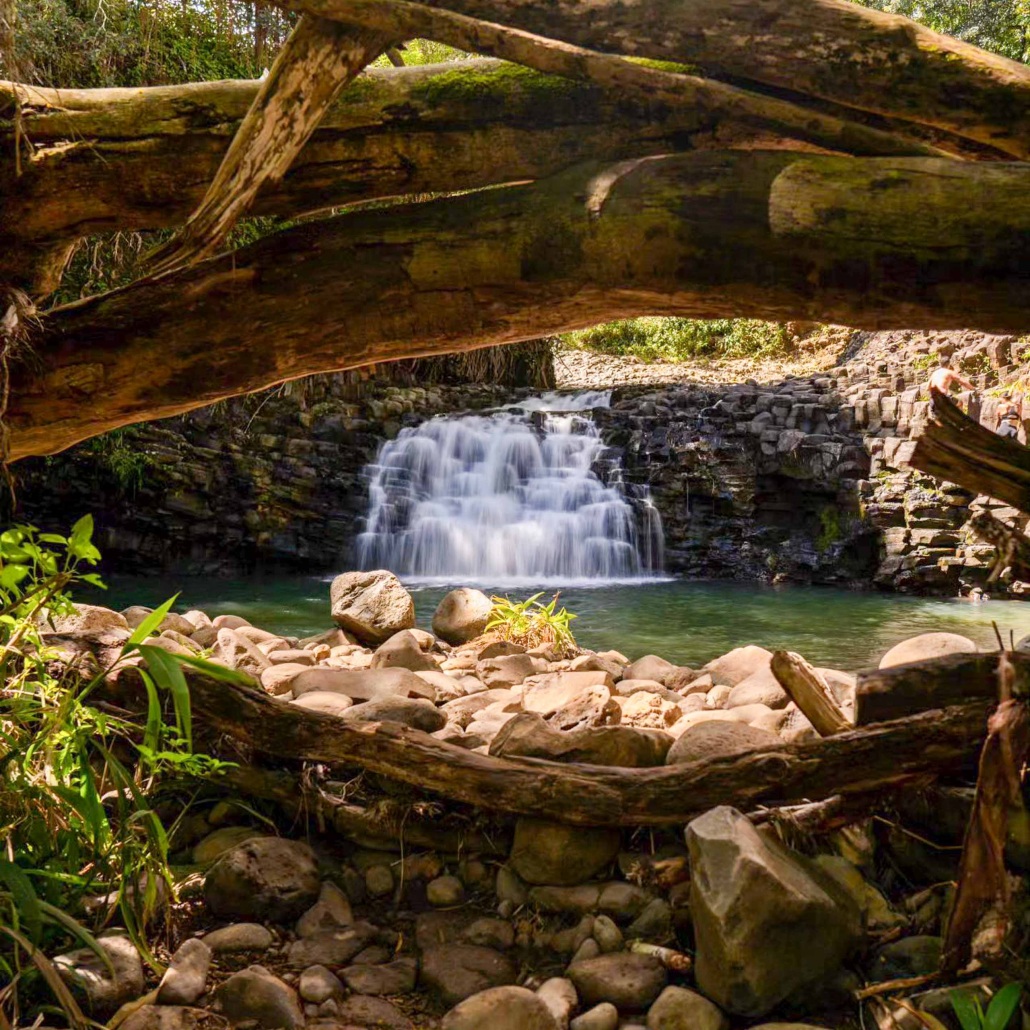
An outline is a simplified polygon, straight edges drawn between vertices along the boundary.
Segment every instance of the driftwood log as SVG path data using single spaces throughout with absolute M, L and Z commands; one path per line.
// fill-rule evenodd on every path
M 771 670 L 779 683 L 821 736 L 831 736 L 852 729 L 852 724 L 843 711 L 822 675 L 801 656 L 792 652 L 777 650 L 771 659 Z
M 727 803 L 746 811 L 761 805 L 864 794 L 901 785 L 917 777 L 962 770 L 975 754 L 986 733 L 987 716 L 992 703 L 982 699 L 814 741 L 771 747 L 712 760 L 650 769 L 627 769 L 486 756 L 474 753 L 399 724 L 352 725 L 331 716 L 273 700 L 259 689 L 235 686 L 197 675 L 190 680 L 193 705 L 203 723 L 268 756 L 362 767 L 442 796 L 498 812 L 529 815 L 579 825 L 620 826 L 680 824 L 699 812 Z

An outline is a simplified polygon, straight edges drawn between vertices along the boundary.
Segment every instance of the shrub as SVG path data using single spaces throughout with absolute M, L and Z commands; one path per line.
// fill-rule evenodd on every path
M 493 606 L 486 627 L 487 632 L 494 630 L 505 640 L 520 644 L 528 648 L 546 645 L 553 647 L 559 654 L 568 654 L 576 648 L 576 643 L 570 627 L 571 620 L 577 618 L 564 607 L 557 609 L 559 594 L 555 594 L 549 603 L 543 604 L 538 600 L 544 594 L 538 593 L 522 602 L 514 602 L 507 597 L 492 596 Z

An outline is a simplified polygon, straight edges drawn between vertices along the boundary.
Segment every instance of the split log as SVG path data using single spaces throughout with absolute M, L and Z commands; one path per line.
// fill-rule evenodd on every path
M 1003 501 L 1025 512 L 1030 512 L 1030 449 L 1016 441 L 1000 436 L 967 415 L 951 400 L 937 390 L 931 390 L 932 409 L 936 420 L 928 424 L 919 437 L 909 462 L 912 466 L 937 478 L 955 483 L 976 494 L 983 494 Z
M 151 256 L 152 274 L 161 274 L 195 262 L 216 252 L 240 217 L 248 211 L 263 184 L 281 180 L 341 90 L 395 41 L 396 37 L 371 29 L 333 22 L 306 13 L 295 26 L 254 99 L 202 201 L 176 235 Z
M 792 652 L 777 650 L 771 659 L 771 670 L 779 683 L 821 736 L 831 736 L 851 729 L 852 725 L 840 706 L 822 675 L 800 655 Z
M 624 826 L 681 824 L 695 814 L 719 805 L 732 805 L 746 811 L 760 804 L 823 799 L 836 794 L 855 795 L 893 787 L 929 773 L 938 774 L 960 770 L 984 739 L 989 704 L 981 700 L 815 741 L 771 747 L 711 760 L 650 769 L 628 769 L 495 757 L 475 753 L 398 724 L 349 724 L 334 717 L 274 700 L 259 689 L 235 686 L 196 675 L 190 681 L 193 709 L 208 728 L 223 732 L 255 750 L 279 758 L 356 765 L 448 798 L 498 812 L 529 815 L 577 825 Z
M 988 654 L 953 654 L 926 661 L 862 672 L 857 675 L 855 724 L 860 726 L 900 719 L 925 710 L 970 702 L 974 699 L 997 699 L 999 695 L 999 672 L 1003 658 L 1011 667 L 1016 697 L 1030 697 L 1030 655 L 1019 652 L 996 652 Z
M 136 421 L 160 418 L 308 374 L 525 340 L 613 319 L 655 314 L 709 317 L 800 318 L 875 328 L 903 325 L 945 328 L 976 321 L 980 328 L 1002 331 L 1030 322 L 1030 288 L 1023 270 L 1030 259 L 1030 165 L 985 165 L 938 159 L 864 159 L 736 151 L 636 160 L 605 168 L 577 168 L 547 181 L 321 221 L 270 236 L 245 249 L 177 274 L 149 280 L 52 312 L 37 340 L 40 374 L 22 368 L 13 383 L 8 414 L 11 459 L 59 451 L 92 435 Z
M 846 107 L 925 125 L 977 141 L 1021 160 L 1030 157 L 1030 68 L 930 30 L 906 18 L 885 14 L 840 0 L 684 0 L 644 0 L 629 5 L 618 0 L 592 0 L 586 13 L 581 0 L 429 0 L 422 4 L 392 0 L 388 8 L 379 0 L 277 0 L 280 6 L 342 20 L 361 20 L 381 26 L 388 16 L 416 21 L 423 11 L 446 11 L 602 52 L 697 64 L 709 75 L 737 82 L 756 83 L 830 101 Z

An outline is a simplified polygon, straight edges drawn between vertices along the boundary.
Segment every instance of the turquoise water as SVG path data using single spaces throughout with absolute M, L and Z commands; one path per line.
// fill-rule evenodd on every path
M 1030 633 L 1030 603 L 994 601 L 976 605 L 956 600 L 928 599 L 810 587 L 773 587 L 719 582 L 669 581 L 589 588 L 575 587 L 562 592 L 561 601 L 580 617 L 572 624 L 580 644 L 597 650 L 616 648 L 631 658 L 654 652 L 678 664 L 699 665 L 731 648 L 751 643 L 797 651 L 819 665 L 851 670 L 874 664 L 889 647 L 906 637 L 936 629 L 962 633 L 987 646 L 995 643 L 994 620 L 1007 641 Z M 154 606 L 180 591 L 179 611 L 198 607 L 210 614 L 235 613 L 264 628 L 290 635 L 312 634 L 329 628 L 329 581 L 319 578 L 279 578 L 238 580 L 194 579 L 112 579 L 106 595 L 88 599 L 120 609 L 134 603 Z M 419 625 L 428 628 L 434 609 L 447 588 L 411 585 Z M 533 591 L 511 592 L 520 599 Z

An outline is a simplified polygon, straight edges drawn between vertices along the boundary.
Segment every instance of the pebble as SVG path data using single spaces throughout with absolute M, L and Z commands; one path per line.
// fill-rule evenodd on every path
M 255 923 L 236 923 L 210 932 L 203 937 L 203 941 L 213 953 L 229 953 L 243 951 L 263 951 L 271 947 L 274 939 L 272 934 L 265 926 Z
M 385 865 L 375 865 L 365 871 L 365 885 L 369 895 L 373 897 L 383 897 L 391 894 L 394 888 L 394 877 L 389 867 Z
M 160 1005 L 191 1005 L 199 999 L 205 990 L 212 953 L 208 944 L 196 937 L 185 941 L 174 953 L 159 986 L 157 1000 Z
M 341 998 L 344 994 L 343 984 L 329 969 L 321 965 L 314 965 L 304 970 L 301 974 L 299 980 L 299 994 L 302 999 L 315 1005 L 319 1005 L 331 998 Z
M 599 946 L 601 953 L 605 954 L 620 951 L 623 946 L 624 942 L 622 933 L 610 917 L 604 915 L 600 915 L 593 920 L 592 936 Z
M 438 876 L 428 883 L 426 889 L 426 896 L 430 905 L 439 908 L 447 908 L 459 905 L 465 900 L 465 889 L 460 879 L 452 875 Z

